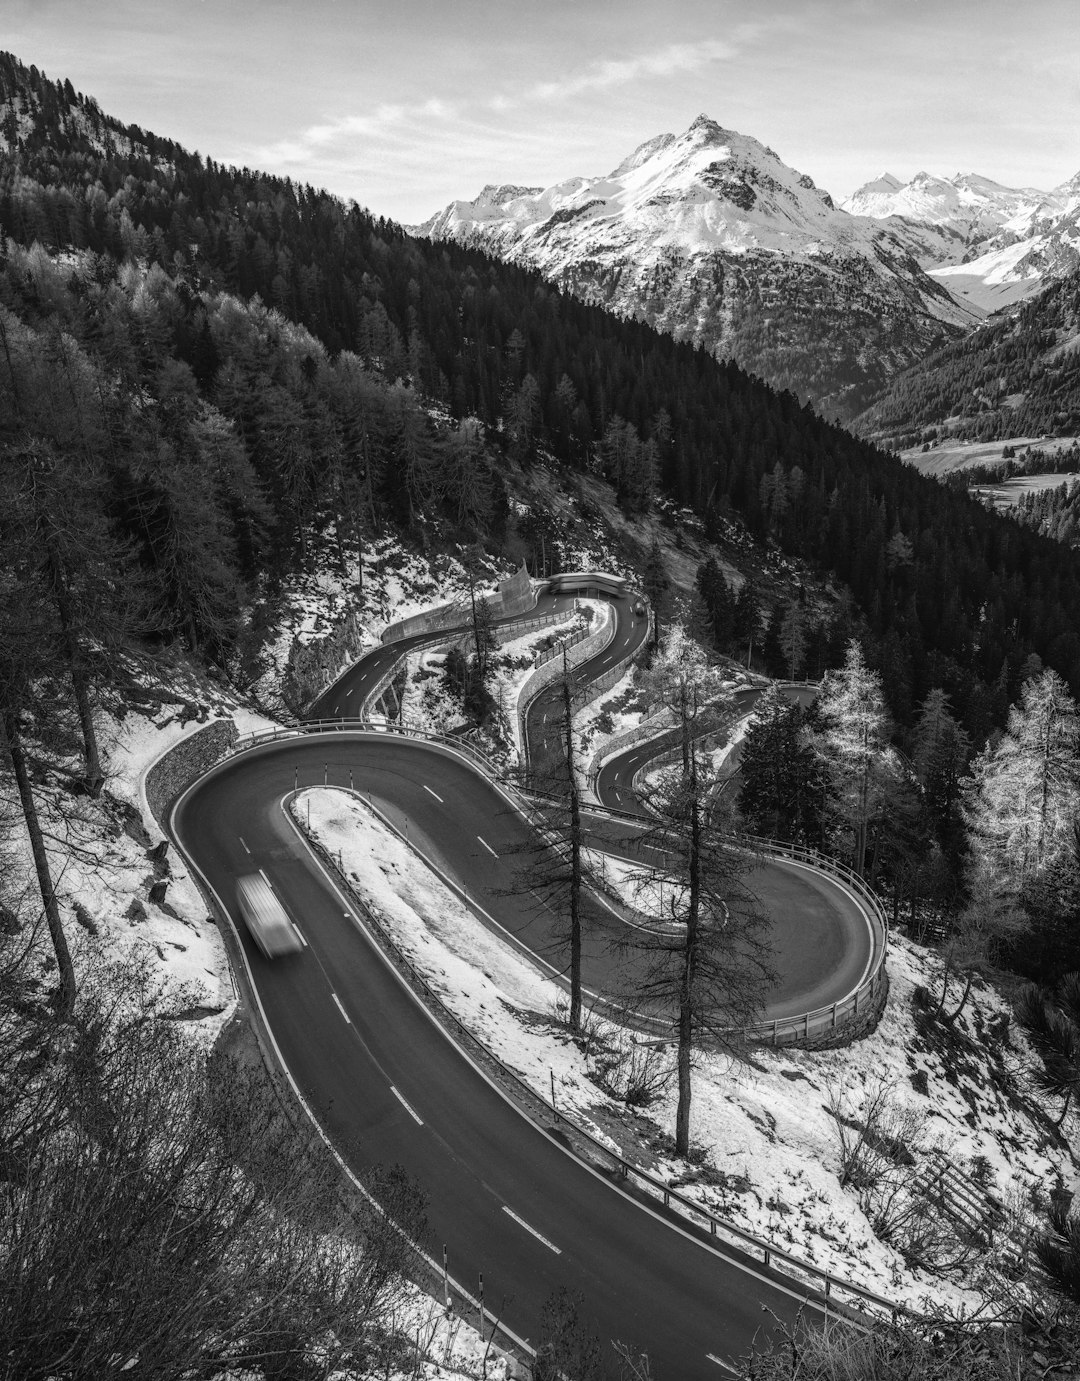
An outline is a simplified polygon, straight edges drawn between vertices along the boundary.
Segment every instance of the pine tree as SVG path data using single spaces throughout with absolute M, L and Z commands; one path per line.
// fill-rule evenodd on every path
M 822 762 L 814 751 L 807 713 L 797 703 L 787 702 L 777 685 L 769 685 L 755 706 L 754 715 L 740 746 L 738 806 L 749 832 L 772 838 L 813 845 L 821 843 L 822 820 L 828 797 L 828 783 Z
M 695 588 L 703 603 L 708 616 L 710 636 L 718 648 L 725 651 L 732 640 L 735 626 L 735 607 L 734 600 L 716 556 L 710 555 L 698 568 L 695 580 Z
M 1057 1126 L 1061 1126 L 1071 1106 L 1080 1100 L 1080 973 L 1073 972 L 1062 977 L 1053 998 L 1033 984 L 1021 990 L 1017 1003 L 1017 1015 L 1042 1060 L 1043 1067 L 1035 1078 L 1044 1093 L 1064 1100 Z
M 647 555 L 642 575 L 642 584 L 652 609 L 654 622 L 652 645 L 654 649 L 659 646 L 660 636 L 661 615 L 666 606 L 666 596 L 670 583 L 658 538 L 654 536 Z

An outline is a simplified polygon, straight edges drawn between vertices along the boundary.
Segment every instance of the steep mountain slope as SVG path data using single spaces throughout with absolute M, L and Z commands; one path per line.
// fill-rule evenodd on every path
M 354 570 L 358 547 L 401 528 L 435 551 L 479 542 L 518 558 L 544 551 L 546 510 L 511 506 L 502 475 L 541 456 L 570 474 L 600 471 L 626 513 L 647 512 L 658 488 L 701 516 L 711 537 L 733 511 L 751 534 L 851 590 L 869 657 L 884 673 L 900 720 L 936 685 L 948 690 L 974 736 L 984 736 L 1033 650 L 1080 687 L 1080 571 L 1070 554 L 973 505 L 711 354 L 552 289 L 538 274 L 446 242 L 434 245 L 312 187 L 204 160 L 172 142 L 106 117 L 88 100 L 0 53 L 0 131 L 13 112 L 17 129 L 0 155 L 0 306 L 11 362 L 0 349 L 3 454 L 22 464 L 42 446 L 104 487 L 107 515 L 168 607 L 163 638 L 184 639 L 234 675 L 248 675 L 243 587 L 309 570 L 315 540 L 333 541 L 344 571 Z
M 924 248 L 919 260 L 935 279 L 972 305 L 991 311 L 1008 306 L 1038 290 L 1045 278 L 1061 277 L 1080 262 L 1080 174 L 1048 193 L 1032 188 L 1013 189 L 974 174 L 959 174 L 947 179 L 920 172 L 906 184 L 888 173 L 858 189 L 842 206 L 852 214 L 873 217 L 893 226 L 900 217 L 909 235 Z
M 961 341 L 952 344 L 895 378 L 877 401 L 853 422 L 856 430 L 896 449 L 950 437 L 981 440 L 1069 434 L 1080 425 L 1080 270 L 1073 270 L 1009 313 L 999 313 Z
M 535 268 L 576 295 L 732 358 L 778 387 L 788 388 L 830 414 L 850 415 L 886 377 L 969 326 L 974 316 L 921 270 L 912 252 L 922 244 L 907 228 L 852 216 L 757 140 L 726 130 L 703 114 L 679 137 L 666 133 L 644 143 L 606 177 L 571 178 L 546 189 L 488 185 L 473 202 L 455 202 L 414 230 L 436 241 L 453 240 Z

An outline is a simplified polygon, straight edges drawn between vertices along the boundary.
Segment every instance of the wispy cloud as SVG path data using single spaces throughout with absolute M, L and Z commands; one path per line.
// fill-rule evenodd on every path
M 702 42 L 672 44 L 660 50 L 625 59 L 604 59 L 558 79 L 537 83 L 522 94 L 520 100 L 560 100 L 590 91 L 607 89 L 651 77 L 668 77 L 700 69 L 716 62 L 732 60 L 739 52 L 733 44 L 719 40 L 707 40 Z
M 416 138 L 418 131 L 444 130 L 452 126 L 471 126 L 473 135 L 479 134 L 475 119 L 507 114 L 535 104 L 562 101 L 591 92 L 601 92 L 651 78 L 667 78 L 733 59 L 739 51 L 735 44 L 718 39 L 691 43 L 676 43 L 654 51 L 625 58 L 599 60 L 555 79 L 541 81 L 514 92 L 502 92 L 476 100 L 447 100 L 435 97 L 419 102 L 386 102 L 363 114 L 352 114 L 314 124 L 290 137 L 255 150 L 256 159 L 270 166 L 309 164 L 330 158 L 335 148 L 352 144 L 358 139 L 391 143 Z M 486 132 L 492 137 L 505 136 L 506 130 L 492 129 Z

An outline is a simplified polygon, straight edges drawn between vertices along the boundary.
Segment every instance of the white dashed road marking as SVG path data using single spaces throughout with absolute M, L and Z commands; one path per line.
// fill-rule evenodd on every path
M 429 787 L 425 784 L 423 789 L 429 793 L 432 796 L 441 804 L 443 803 L 443 799 Z
M 347 1024 L 351 1024 L 351 1021 L 342 1004 L 337 994 L 332 992 L 332 996 L 333 1000 Z
M 250 855 L 251 851 L 244 840 L 243 837 L 239 837 L 240 842 L 244 848 L 246 852 Z
M 423 1121 L 415 1111 L 395 1087 L 391 1085 L 391 1091 L 398 1100 L 413 1119 L 418 1126 L 423 1126 Z
M 500 857 L 497 853 L 479 834 L 477 837 L 479 841 L 488 852 L 494 857 Z
M 504 1206 L 503 1211 L 508 1214 L 511 1218 L 549 1249 L 556 1254 L 561 1254 L 561 1250 L 507 1206 Z

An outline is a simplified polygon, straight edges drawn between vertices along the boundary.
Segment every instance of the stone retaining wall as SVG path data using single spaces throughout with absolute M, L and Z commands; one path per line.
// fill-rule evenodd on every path
M 233 719 L 218 719 L 181 740 L 151 767 L 145 779 L 145 792 L 147 801 L 156 822 L 163 830 L 168 808 L 172 802 L 184 789 L 227 754 L 239 735 Z

